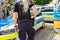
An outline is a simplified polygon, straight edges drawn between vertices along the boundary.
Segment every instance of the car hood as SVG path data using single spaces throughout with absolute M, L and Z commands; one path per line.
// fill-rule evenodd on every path
M 8 28 L 13 28 L 10 26 L 14 24 L 14 20 L 12 19 L 7 20 L 9 19 L 3 19 L 5 20 L 1 20 L 0 23 L 0 31 L 10 29 Z

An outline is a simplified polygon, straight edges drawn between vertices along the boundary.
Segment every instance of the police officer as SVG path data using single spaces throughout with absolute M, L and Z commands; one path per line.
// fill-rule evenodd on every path
M 30 40 L 34 40 L 34 37 L 35 31 L 32 26 L 31 14 L 30 13 L 30 8 L 32 8 L 34 13 L 34 19 L 35 21 L 37 11 L 36 10 L 36 9 L 33 2 L 31 1 L 33 0 L 21 0 L 19 1 L 14 4 L 14 9 L 13 7 L 14 11 L 14 15 L 13 13 L 14 21 L 14 26 L 16 29 L 17 32 L 17 29 L 19 29 L 19 33 L 18 31 L 20 40 L 26 40 L 26 32 L 28 35 L 28 39 Z M 18 21 L 18 27 L 17 26 L 17 21 Z M 17 19 L 18 19 L 18 20 L 17 20 Z

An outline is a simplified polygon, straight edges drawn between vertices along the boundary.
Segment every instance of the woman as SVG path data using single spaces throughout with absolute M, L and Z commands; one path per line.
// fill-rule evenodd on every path
M 34 37 L 35 31 L 32 26 L 32 22 L 30 12 L 30 8 L 32 8 L 34 13 L 34 20 L 36 18 L 36 14 L 37 12 L 33 2 L 31 1 L 33 0 L 20 0 L 20 1 L 15 3 L 14 6 L 14 15 L 13 13 L 14 17 L 14 26 L 16 29 L 17 32 L 17 29 L 19 29 L 19 33 L 18 31 L 20 40 L 26 40 L 26 32 L 28 35 L 28 40 L 34 40 Z M 17 26 L 17 17 L 18 19 L 18 27 Z

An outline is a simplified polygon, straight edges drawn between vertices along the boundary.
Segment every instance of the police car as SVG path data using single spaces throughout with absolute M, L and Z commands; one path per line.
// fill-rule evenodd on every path
M 36 30 L 40 28 L 44 28 L 44 25 L 43 16 L 40 10 L 40 7 L 36 7 L 36 8 L 38 12 L 36 18 L 35 22 L 34 20 L 34 24 L 33 28 Z M 31 18 L 33 19 L 33 13 L 32 9 L 30 10 L 31 14 Z
M 47 23 L 53 23 L 53 19 L 54 15 L 53 17 L 54 11 L 54 6 L 50 6 L 46 5 L 48 6 L 42 6 L 41 9 L 41 13 L 42 13 L 44 17 L 44 21 Z
M 60 33 L 60 4 L 59 2 L 58 7 L 57 5 L 54 9 L 54 28 L 55 32 Z
M 14 28 L 14 22 L 13 18 L 9 19 L 6 19 L 0 20 L 0 40 L 12 40 L 16 39 L 18 35 Z

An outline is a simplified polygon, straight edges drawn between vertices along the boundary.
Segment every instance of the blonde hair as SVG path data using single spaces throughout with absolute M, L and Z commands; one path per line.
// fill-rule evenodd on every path
M 23 9 L 24 12 L 27 12 L 29 8 L 29 5 L 28 0 L 22 0 L 24 6 Z

